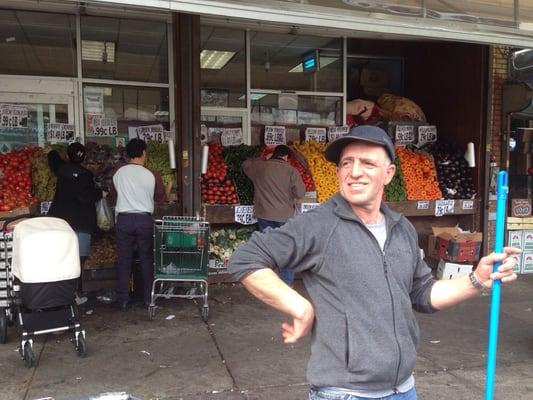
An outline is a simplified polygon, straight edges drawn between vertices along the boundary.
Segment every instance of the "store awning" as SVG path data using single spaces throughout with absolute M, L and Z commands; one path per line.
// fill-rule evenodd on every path
M 457 0 L 363 1 L 357 0 L 232 0 L 228 1 L 206 0 L 83 0 L 68 0 L 73 3 L 78 3 L 91 6 L 103 5 L 173 11 L 213 16 L 232 20 L 297 26 L 303 30 L 310 30 L 317 35 L 323 34 L 352 37 L 357 36 L 361 33 L 377 37 L 392 38 L 398 35 L 405 37 L 459 41 L 477 43 L 507 45 L 519 47 L 533 47 L 533 1 L 499 0 L 501 1 L 475 0 L 466 2 Z M 47 2 L 40 0 L 40 4 Z

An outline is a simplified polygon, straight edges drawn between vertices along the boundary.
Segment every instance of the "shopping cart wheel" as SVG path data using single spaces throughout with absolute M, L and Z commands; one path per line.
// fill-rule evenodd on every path
M 7 329 L 8 323 L 7 312 L 5 307 L 0 307 L 0 343 L 4 344 L 5 343 L 7 342 Z
M 24 365 L 28 368 L 29 368 L 33 367 L 35 359 L 33 351 L 32 345 L 29 341 L 24 344 L 24 350 L 23 359 Z
M 205 322 L 207 322 L 209 313 L 209 307 L 207 306 L 203 306 L 201 314 L 202 320 Z
M 149 307 L 148 305 L 148 312 L 149 320 L 154 320 L 155 316 L 155 306 L 150 305 Z
M 82 334 L 78 335 L 78 340 L 75 348 L 76 352 L 79 357 L 86 357 L 88 351 L 86 339 L 84 338 Z

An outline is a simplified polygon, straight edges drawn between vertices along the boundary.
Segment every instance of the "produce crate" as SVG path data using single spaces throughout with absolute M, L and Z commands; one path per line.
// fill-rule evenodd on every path
M 481 247 L 481 241 L 457 241 L 453 239 L 441 237 L 436 237 L 436 241 L 435 248 L 437 256 L 446 261 L 461 262 L 466 262 L 477 261 L 479 258 Z

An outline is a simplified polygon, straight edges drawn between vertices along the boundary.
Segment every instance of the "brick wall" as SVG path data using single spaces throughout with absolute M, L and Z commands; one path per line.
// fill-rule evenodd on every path
M 497 166 L 499 168 L 502 154 L 502 141 L 500 133 L 503 128 L 501 117 L 502 89 L 503 84 L 507 78 L 507 59 L 509 52 L 509 48 L 501 46 L 494 46 L 493 49 L 492 61 L 493 65 L 492 70 L 492 108 L 491 113 L 492 117 L 491 154 L 496 161 Z M 488 230 L 485 234 L 486 242 L 486 247 L 491 253 L 494 243 L 494 237 L 495 221 L 489 221 Z M 496 209 L 496 201 L 489 200 L 489 213 L 494 213 Z

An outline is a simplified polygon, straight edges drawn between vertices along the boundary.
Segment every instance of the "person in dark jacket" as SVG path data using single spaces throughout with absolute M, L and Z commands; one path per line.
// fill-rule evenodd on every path
M 308 364 L 307 377 L 311 385 L 308 400 L 343 399 L 363 399 L 416 400 L 413 372 L 420 330 L 412 310 L 429 313 L 452 306 L 491 288 L 493 281 L 499 279 L 504 283 L 515 280 L 517 276 L 512 271 L 516 261 L 512 256 L 521 250 L 506 247 L 503 254 L 491 254 L 482 258 L 471 274 L 450 280 L 434 281 L 429 268 L 421 257 L 416 230 L 404 216 L 391 210 L 382 201 L 384 188 L 393 178 L 395 171 L 395 148 L 386 132 L 375 126 L 360 126 L 351 129 L 348 135 L 330 143 L 325 150 L 326 159 L 337 164 L 336 172 L 340 191 L 319 207 L 291 219 L 280 228 L 263 233 L 255 232 L 248 242 L 238 247 L 230 259 L 229 270 L 257 298 L 290 316 L 292 323 L 283 323 L 282 328 L 285 343 L 294 343 L 311 332 L 311 357 Z M 287 268 L 301 272 L 310 301 L 282 282 L 273 271 Z M 497 272 L 493 273 L 493 263 L 503 261 Z
M 48 165 L 57 178 L 56 190 L 47 215 L 65 220 L 77 234 L 79 243 L 80 264 L 82 268 L 85 260 L 89 255 L 92 234 L 96 228 L 96 210 L 95 203 L 107 194 L 95 185 L 93 173 L 81 165 L 85 158 L 86 153 L 85 148 L 81 143 L 73 142 L 67 148 L 68 161 L 63 160 L 57 151 L 47 148 Z

